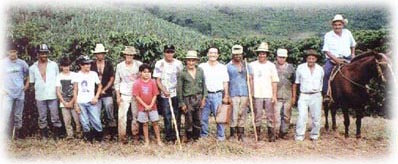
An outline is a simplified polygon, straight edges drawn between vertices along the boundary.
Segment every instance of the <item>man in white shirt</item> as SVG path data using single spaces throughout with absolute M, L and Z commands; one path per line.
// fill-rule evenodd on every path
M 45 140 L 49 137 L 48 134 L 47 112 L 50 111 L 51 120 L 53 128 L 53 136 L 55 140 L 59 137 L 62 125 L 61 121 L 59 117 L 58 104 L 56 92 L 56 78 L 59 73 L 59 69 L 57 63 L 48 59 L 50 51 L 46 44 L 40 44 L 38 51 L 38 61 L 33 64 L 29 69 L 29 82 L 34 84 L 36 104 L 38 109 L 39 117 L 39 126 L 40 130 L 41 138 Z
M 223 64 L 218 62 L 217 60 L 219 56 L 219 49 L 215 47 L 210 47 L 207 54 L 208 60 L 206 63 L 202 63 L 198 66 L 203 69 L 204 73 L 205 82 L 208 92 L 205 105 L 202 111 L 202 115 L 201 122 L 202 126 L 201 137 L 206 137 L 209 135 L 208 124 L 210 114 L 213 113 L 213 117 L 216 115 L 218 106 L 222 103 L 227 103 L 229 100 L 229 92 L 228 88 L 229 76 L 227 71 L 227 67 Z M 223 124 L 217 123 L 217 138 L 220 142 L 225 140 L 225 128 Z
M 165 131 L 165 137 L 166 141 L 174 142 L 176 140 L 176 136 L 174 128 L 172 124 L 172 119 L 170 105 L 172 105 L 174 113 L 177 123 L 177 128 L 180 132 L 181 120 L 181 113 L 179 107 L 177 93 L 177 76 L 180 71 L 182 71 L 183 67 L 182 62 L 174 58 L 175 50 L 174 45 L 165 45 L 164 48 L 164 58 L 156 62 L 155 67 L 153 74 L 153 77 L 156 78 L 157 84 L 161 92 L 161 107 L 163 112 Z M 169 98 L 171 98 L 172 104 L 169 104 Z
M 254 109 L 256 129 L 257 133 L 259 136 L 259 140 L 262 139 L 261 134 L 261 127 L 263 114 L 263 110 L 265 110 L 266 114 L 268 134 L 268 142 L 275 142 L 276 137 L 275 134 L 276 119 L 276 115 L 281 114 L 275 112 L 273 105 L 277 100 L 277 84 L 279 80 L 275 64 L 267 60 L 269 53 L 268 45 L 266 42 L 262 42 L 256 51 L 258 55 L 257 60 L 250 63 L 250 65 L 253 74 L 251 82 L 252 82 L 251 86 L 254 94 Z
M 344 29 L 348 22 L 342 15 L 338 14 L 333 18 L 331 26 L 333 30 L 325 34 L 324 39 L 324 43 L 322 51 L 326 54 L 326 61 L 324 67 L 325 74 L 323 82 L 323 94 L 326 95 L 328 88 L 328 83 L 330 76 L 331 72 L 336 64 L 341 64 L 345 62 L 349 62 L 353 58 L 355 57 L 355 49 L 356 43 L 351 33 L 348 29 Z
M 124 144 L 128 143 L 126 135 L 127 121 L 127 113 L 130 106 L 132 116 L 131 129 L 134 141 L 137 143 L 139 138 L 138 133 L 139 127 L 137 121 L 137 112 L 138 114 L 136 102 L 132 95 L 133 89 L 133 85 L 139 76 L 139 68 L 143 63 L 137 60 L 134 60 L 134 56 L 138 54 L 135 48 L 131 46 L 126 46 L 124 51 L 122 51 L 125 60 L 118 64 L 117 64 L 115 76 L 114 87 L 115 87 L 117 103 L 119 108 L 118 111 L 118 130 L 119 140 Z
M 295 141 L 304 141 L 308 114 L 308 109 L 311 115 L 312 121 L 312 128 L 310 134 L 310 140 L 317 140 L 320 134 L 321 118 L 322 101 L 322 97 L 321 93 L 322 89 L 324 74 L 322 67 L 315 63 L 319 57 L 318 53 L 314 50 L 307 50 L 305 58 L 306 59 L 306 63 L 301 64 L 297 67 L 295 85 L 292 86 L 296 89 L 299 84 L 300 93 L 298 103 L 298 110 L 299 114 L 297 119 Z

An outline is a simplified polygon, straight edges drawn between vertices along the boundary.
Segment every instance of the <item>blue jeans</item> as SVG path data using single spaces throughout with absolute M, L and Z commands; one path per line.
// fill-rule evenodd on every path
M 114 115 L 114 111 L 113 100 L 111 96 L 107 96 L 109 97 L 103 97 L 98 99 L 98 101 L 96 105 L 98 109 L 102 110 L 102 105 L 104 105 L 105 111 L 105 118 L 106 126 L 111 127 L 115 127 L 117 126 L 116 119 Z
M 90 132 L 91 128 L 90 129 L 90 124 L 96 131 L 101 132 L 102 132 L 102 124 L 100 119 L 101 111 L 101 110 L 97 108 L 97 106 L 92 104 L 89 102 L 87 103 L 78 103 L 79 107 L 81 111 L 80 115 L 80 119 L 81 125 L 83 129 L 83 132 Z
M 206 137 L 209 135 L 209 131 L 208 127 L 209 117 L 212 112 L 214 117 L 215 116 L 217 112 L 217 107 L 222 104 L 222 92 L 217 92 L 219 93 L 209 93 L 206 99 L 205 107 L 203 108 L 202 113 L 201 123 L 202 127 L 201 126 L 202 130 L 200 136 L 202 137 Z M 225 140 L 225 132 L 224 125 L 222 124 L 217 124 L 217 139 L 221 141 Z
M 323 94 L 326 94 L 327 92 L 328 87 L 328 83 L 330 78 L 331 73 L 335 65 L 331 61 L 331 59 L 326 59 L 326 60 L 325 64 L 323 68 L 324 68 L 324 73 L 323 86 L 322 90 Z M 351 59 L 351 57 L 344 57 L 344 59 L 350 61 Z
M 38 109 L 39 117 L 39 128 L 42 129 L 46 128 L 48 127 L 47 118 L 47 112 L 49 109 L 50 113 L 51 120 L 53 127 L 61 127 L 62 125 L 61 121 L 59 117 L 58 101 L 55 99 L 53 100 L 36 100 L 36 104 Z
M 22 119 L 24 107 L 24 99 L 13 98 L 8 96 L 9 95 L 4 95 L 3 98 L 3 103 L 2 101 L 3 106 L 2 108 L 6 113 L 3 114 L 7 117 L 5 117 L 7 120 L 7 132 L 10 137 L 14 126 L 17 130 L 18 129 L 22 128 L 23 121 Z
M 162 105 L 160 106 L 163 108 L 163 112 L 165 131 L 165 136 L 166 140 L 170 141 L 171 140 L 175 140 L 176 138 L 176 136 L 175 129 L 172 123 L 172 119 L 170 107 L 168 98 L 163 98 L 162 96 L 161 101 Z M 178 107 L 178 99 L 176 95 L 175 97 L 171 97 L 172 104 L 174 112 L 174 114 L 176 118 L 178 131 L 180 132 L 181 120 L 181 112 L 178 111 L 180 110 Z

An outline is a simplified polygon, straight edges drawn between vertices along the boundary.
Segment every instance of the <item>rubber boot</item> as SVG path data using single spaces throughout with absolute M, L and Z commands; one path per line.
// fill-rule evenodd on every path
M 258 141 L 259 141 L 263 140 L 261 132 L 261 126 L 256 126 L 256 132 L 258 137 Z
M 271 142 L 275 142 L 276 138 L 275 140 L 275 135 L 274 128 L 268 127 L 268 141 Z
M 237 134 L 237 128 L 235 127 L 230 127 L 230 135 L 228 139 L 229 140 L 234 140 L 238 137 L 235 136 L 237 136 L 236 132 Z
M 244 127 L 238 127 L 238 141 L 244 142 Z
M 49 136 L 48 132 L 48 128 L 43 128 L 45 129 L 40 129 L 40 133 L 41 139 L 46 141 L 46 139 L 47 141 Z

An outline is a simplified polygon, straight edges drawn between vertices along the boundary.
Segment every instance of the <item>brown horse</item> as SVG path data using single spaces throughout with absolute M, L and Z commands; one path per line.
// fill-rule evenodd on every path
M 325 123 L 325 129 L 329 130 L 328 119 L 328 111 L 331 110 L 332 122 L 332 127 L 335 132 L 336 128 L 336 112 L 338 108 L 342 109 L 344 117 L 345 133 L 346 139 L 349 135 L 349 127 L 350 121 L 348 108 L 352 108 L 355 112 L 356 116 L 356 137 L 361 138 L 361 120 L 363 116 L 364 104 L 370 100 L 369 91 L 373 89 L 367 86 L 372 78 L 379 78 L 385 81 L 384 71 L 387 65 L 388 58 L 383 54 L 372 51 L 368 51 L 352 59 L 351 63 L 336 67 L 331 74 L 336 76 L 332 77 L 330 82 L 331 96 L 331 102 L 324 106 L 326 122 Z

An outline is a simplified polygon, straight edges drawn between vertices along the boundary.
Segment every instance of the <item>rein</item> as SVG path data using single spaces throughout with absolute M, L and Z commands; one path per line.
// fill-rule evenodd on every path
M 336 66 L 332 72 L 334 72 L 329 80 L 328 85 L 329 88 L 331 87 L 330 85 L 332 80 L 333 80 L 338 73 L 345 79 L 356 86 L 367 90 L 366 91 L 369 95 L 371 90 L 372 91 L 375 93 L 379 92 L 376 89 L 372 88 L 368 85 L 363 85 L 359 83 L 354 81 L 348 77 L 344 75 L 342 71 L 340 70 L 346 65 L 344 64 L 340 64 Z M 378 74 L 382 79 L 383 82 L 387 81 L 386 80 L 383 72 L 380 65 L 388 65 L 388 66 L 391 70 L 391 65 L 386 62 L 382 62 L 377 59 L 375 59 L 376 63 L 376 66 Z M 331 98 L 331 102 L 335 102 L 334 101 L 332 94 L 332 89 L 329 89 L 327 93 L 330 97 Z M 394 81 L 395 81 L 395 77 L 393 76 L 394 77 Z M 336 71 L 334 70 L 337 69 Z

